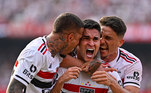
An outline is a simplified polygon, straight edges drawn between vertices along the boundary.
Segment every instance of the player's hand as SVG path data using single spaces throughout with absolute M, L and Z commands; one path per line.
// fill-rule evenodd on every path
M 78 77 L 80 73 L 81 70 L 82 72 L 82 69 L 78 67 L 72 67 L 68 68 L 66 72 L 59 78 L 59 81 L 63 83 L 69 81 L 70 79 L 74 79 L 78 78 Z
M 86 72 L 91 75 L 99 68 L 101 64 L 100 61 L 96 60 L 92 60 L 94 61 L 88 62 L 83 64 L 82 69 L 82 71 Z
M 83 70 L 81 71 L 88 72 L 88 70 L 90 62 L 87 62 L 83 64 L 81 68 Z
M 97 71 L 93 73 L 91 79 L 97 83 L 99 84 L 103 84 L 109 86 L 114 82 L 116 82 L 116 79 L 111 75 L 105 71 Z

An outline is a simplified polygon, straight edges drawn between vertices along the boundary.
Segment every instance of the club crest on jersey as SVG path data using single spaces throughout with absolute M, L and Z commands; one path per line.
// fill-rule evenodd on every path
M 93 89 L 86 88 L 80 87 L 80 93 L 95 93 L 95 90 Z

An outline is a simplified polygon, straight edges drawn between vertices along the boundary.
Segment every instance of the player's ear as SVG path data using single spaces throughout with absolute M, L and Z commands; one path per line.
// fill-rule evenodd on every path
M 72 33 L 68 34 L 67 39 L 69 41 L 75 40 L 74 39 L 74 35 L 75 34 Z
M 121 39 L 119 42 L 118 46 L 119 45 L 120 48 L 124 43 L 124 39 Z

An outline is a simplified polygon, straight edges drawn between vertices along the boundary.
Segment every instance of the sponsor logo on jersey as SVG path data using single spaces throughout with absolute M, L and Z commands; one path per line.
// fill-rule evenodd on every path
M 80 93 L 95 93 L 95 90 L 93 89 L 86 88 L 80 87 Z
M 24 69 L 23 74 L 25 74 L 28 78 L 32 79 L 33 78 L 33 74 L 32 76 L 31 73 L 26 69 Z
M 30 71 L 34 73 L 37 69 L 35 65 L 34 67 L 33 63 L 30 68 Z
M 37 69 L 35 65 L 34 67 L 33 63 L 30 68 L 30 71 L 26 69 L 23 70 L 23 74 L 30 78 L 31 79 L 33 79 L 33 74 L 32 76 L 31 72 L 34 73 Z
M 140 80 L 139 73 L 140 72 L 135 72 L 134 71 L 133 76 L 127 76 L 128 79 L 134 79 L 139 81 Z

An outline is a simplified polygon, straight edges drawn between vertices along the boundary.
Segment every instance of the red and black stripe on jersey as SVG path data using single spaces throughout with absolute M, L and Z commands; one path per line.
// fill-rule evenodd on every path
M 44 55 L 45 54 L 47 50 L 46 45 L 44 40 L 42 39 L 43 42 L 38 49 L 38 51 L 39 51 Z
M 58 78 L 58 74 L 54 73 L 47 72 L 43 72 L 41 69 L 37 74 L 37 76 L 38 76 L 45 79 L 53 79 L 53 81 L 49 82 L 43 82 L 35 78 L 32 79 L 31 82 L 33 84 L 37 87 L 42 88 L 48 88 L 52 87 L 52 86 L 56 81 L 57 76 Z M 29 82 L 25 80 L 25 79 L 18 75 L 14 75 L 17 77 L 21 79 L 27 83 L 28 85 L 29 83 Z M 17 60 L 15 64 L 15 67 L 17 67 L 19 63 L 18 60 Z M 57 70 L 58 72 L 58 69 Z
M 122 79 L 123 85 L 126 84 L 130 83 L 131 84 L 135 84 L 139 86 L 141 85 L 135 82 L 124 82 L 124 78 Z
M 70 91 L 78 93 L 94 93 L 94 92 L 96 93 L 107 93 L 108 89 L 106 88 L 102 88 L 92 87 L 79 85 L 67 83 L 65 83 L 63 87 L 65 89 L 69 91 Z M 87 91 L 80 91 L 81 89 L 81 88 L 83 89 L 81 90 L 86 89 Z M 95 92 L 92 91 L 91 92 L 87 92 L 89 90 L 95 90 L 93 91 Z M 64 91 L 63 93 L 65 93 Z
M 131 64 L 136 62 L 137 61 L 134 57 L 130 57 L 128 54 L 121 50 L 120 51 L 120 57 L 121 57 L 127 62 L 131 63 Z

